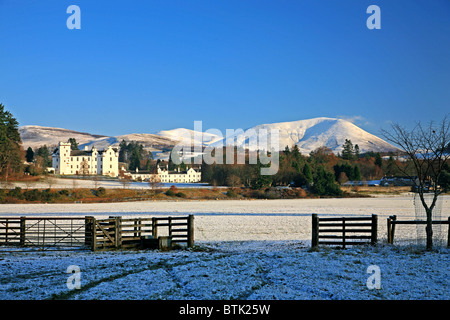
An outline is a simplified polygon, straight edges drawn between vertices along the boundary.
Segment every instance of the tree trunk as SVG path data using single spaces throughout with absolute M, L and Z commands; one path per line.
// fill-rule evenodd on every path
M 426 212 L 427 219 L 426 222 L 426 249 L 429 251 L 431 251 L 433 246 L 433 239 L 432 220 L 432 209 L 427 209 Z

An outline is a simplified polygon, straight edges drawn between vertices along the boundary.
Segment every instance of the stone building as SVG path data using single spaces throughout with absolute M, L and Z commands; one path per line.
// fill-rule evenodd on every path
M 110 146 L 103 150 L 98 150 L 94 147 L 89 151 L 87 147 L 83 150 L 71 150 L 71 143 L 60 142 L 58 146 L 53 153 L 52 156 L 53 167 L 56 174 L 65 175 L 102 175 L 106 176 L 117 177 L 119 173 L 118 150 Z

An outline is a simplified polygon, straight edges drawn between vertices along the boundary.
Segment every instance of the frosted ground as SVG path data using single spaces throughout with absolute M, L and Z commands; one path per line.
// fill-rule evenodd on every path
M 434 252 L 425 252 L 416 241 L 416 227 L 397 226 L 395 246 L 386 245 L 386 217 L 395 214 L 401 219 L 415 219 L 413 195 L 406 194 L 401 196 L 346 199 L 248 200 L 188 201 L 167 201 L 103 204 L 32 204 L 24 205 L 8 204 L 0 206 L 0 216 L 36 216 L 67 215 L 76 216 L 93 215 L 99 217 L 114 215 L 133 217 L 179 215 L 194 214 L 196 247 L 192 250 L 164 252 L 155 251 L 75 252 L 70 251 L 15 253 L 5 252 L 0 247 L 0 299 L 170 299 L 399 299 L 450 299 L 450 286 L 449 249 L 439 245 Z M 344 250 L 325 248 L 315 251 L 310 250 L 312 212 L 324 216 L 355 216 L 377 214 L 379 219 L 379 246 L 353 248 Z M 70 265 L 78 265 L 81 271 L 81 289 L 69 290 L 66 285 L 69 275 L 65 272 Z M 369 289 L 366 284 L 368 277 L 367 268 L 372 265 L 379 265 L 381 273 L 381 289 Z M 441 216 L 446 219 L 450 214 L 450 196 L 443 196 Z M 446 230 L 441 233 L 446 237 Z

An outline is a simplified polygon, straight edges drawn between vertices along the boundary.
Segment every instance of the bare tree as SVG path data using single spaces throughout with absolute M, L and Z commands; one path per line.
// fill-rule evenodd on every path
M 87 160 L 86 159 L 82 159 L 84 160 L 80 163 L 80 174 L 84 176 L 89 175 L 89 164 Z
M 153 193 L 156 193 L 156 190 L 160 188 L 161 188 L 162 184 L 159 175 L 155 174 L 152 174 L 149 179 L 148 182 L 150 188 L 151 188 Z
M 132 181 L 132 178 L 129 176 L 125 176 L 122 178 L 118 180 L 121 182 L 121 183 L 124 189 L 125 189 L 129 186 Z
M 50 190 L 54 184 L 55 185 L 57 181 L 56 180 L 56 179 L 50 176 L 47 176 L 45 180 L 49 188 Z
M 97 175 L 92 178 L 92 179 L 94 186 L 95 189 L 99 188 L 98 187 L 99 181 L 100 179 Z
M 427 250 L 431 250 L 433 245 L 432 216 L 438 197 L 443 191 L 438 182 L 445 163 L 450 159 L 450 155 L 446 149 L 450 142 L 450 122 L 447 115 L 437 124 L 431 122 L 427 125 L 423 125 L 419 122 L 412 130 L 408 130 L 396 123 L 392 125 L 392 131 L 381 130 L 385 139 L 403 149 L 416 176 L 412 177 L 408 172 L 408 166 L 399 169 L 413 180 L 421 201 L 426 213 L 426 246 Z M 433 199 L 430 205 L 424 200 L 424 193 L 428 191 L 433 191 Z

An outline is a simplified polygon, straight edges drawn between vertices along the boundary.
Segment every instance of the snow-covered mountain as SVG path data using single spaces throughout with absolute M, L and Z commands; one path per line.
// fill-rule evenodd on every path
M 237 146 L 255 150 L 260 146 L 254 138 L 254 135 L 264 131 L 269 133 L 273 130 L 278 130 L 279 138 L 279 150 L 283 150 L 287 146 L 292 147 L 297 144 L 301 153 L 307 154 L 316 149 L 324 146 L 329 148 L 335 153 L 341 152 L 345 139 L 351 140 L 353 145 L 358 144 L 361 153 L 371 151 L 377 152 L 398 151 L 398 149 L 380 138 L 367 132 L 350 122 L 342 119 L 320 117 L 312 119 L 278 123 L 266 124 L 262 124 L 245 130 L 244 133 L 238 133 L 226 138 L 233 142 Z M 270 146 L 270 137 L 267 139 Z
M 109 143 L 108 145 L 114 143 L 111 138 L 103 135 L 98 135 L 87 133 L 85 133 L 67 129 L 51 127 L 47 127 L 32 125 L 28 125 L 19 127 L 19 132 L 25 149 L 29 147 L 35 149 L 45 145 L 49 147 L 53 147 L 57 145 L 59 141 L 67 142 L 69 138 L 75 138 L 79 144 L 92 143 L 98 142 L 99 143 L 103 142 L 104 144 Z
M 222 140 L 222 137 L 217 135 L 206 132 L 200 132 L 188 129 L 182 128 L 178 128 L 176 129 L 160 131 L 156 135 L 167 138 L 178 143 L 182 145 L 190 145 L 195 144 L 208 145 L 216 142 Z
M 117 147 L 122 140 L 138 142 L 148 149 L 154 151 L 170 149 L 178 143 L 182 142 L 183 137 L 191 137 L 193 142 L 205 145 L 219 146 L 226 143 L 227 138 L 233 141 L 236 146 L 253 148 L 257 148 L 252 143 L 253 139 L 249 133 L 258 134 L 258 132 L 275 130 L 279 130 L 279 149 L 283 150 L 286 146 L 292 147 L 295 143 L 303 154 L 308 154 L 319 147 L 326 146 L 336 153 L 341 152 L 345 139 L 350 139 L 354 145 L 358 144 L 361 152 L 373 151 L 377 152 L 398 151 L 398 149 L 376 136 L 367 132 L 347 120 L 321 117 L 312 119 L 259 125 L 239 132 L 237 130 L 235 134 L 224 139 L 220 136 L 205 132 L 198 133 L 192 130 L 182 128 L 160 131 L 154 134 L 144 133 L 137 133 L 115 136 L 108 136 L 79 132 L 67 129 L 35 126 L 23 126 L 19 128 L 25 150 L 29 147 L 35 148 L 45 145 L 52 147 L 56 146 L 59 141 L 66 141 L 70 138 L 75 138 L 81 147 L 87 146 L 91 147 L 95 145 L 98 150 L 110 145 Z M 186 140 L 182 143 L 186 145 Z

